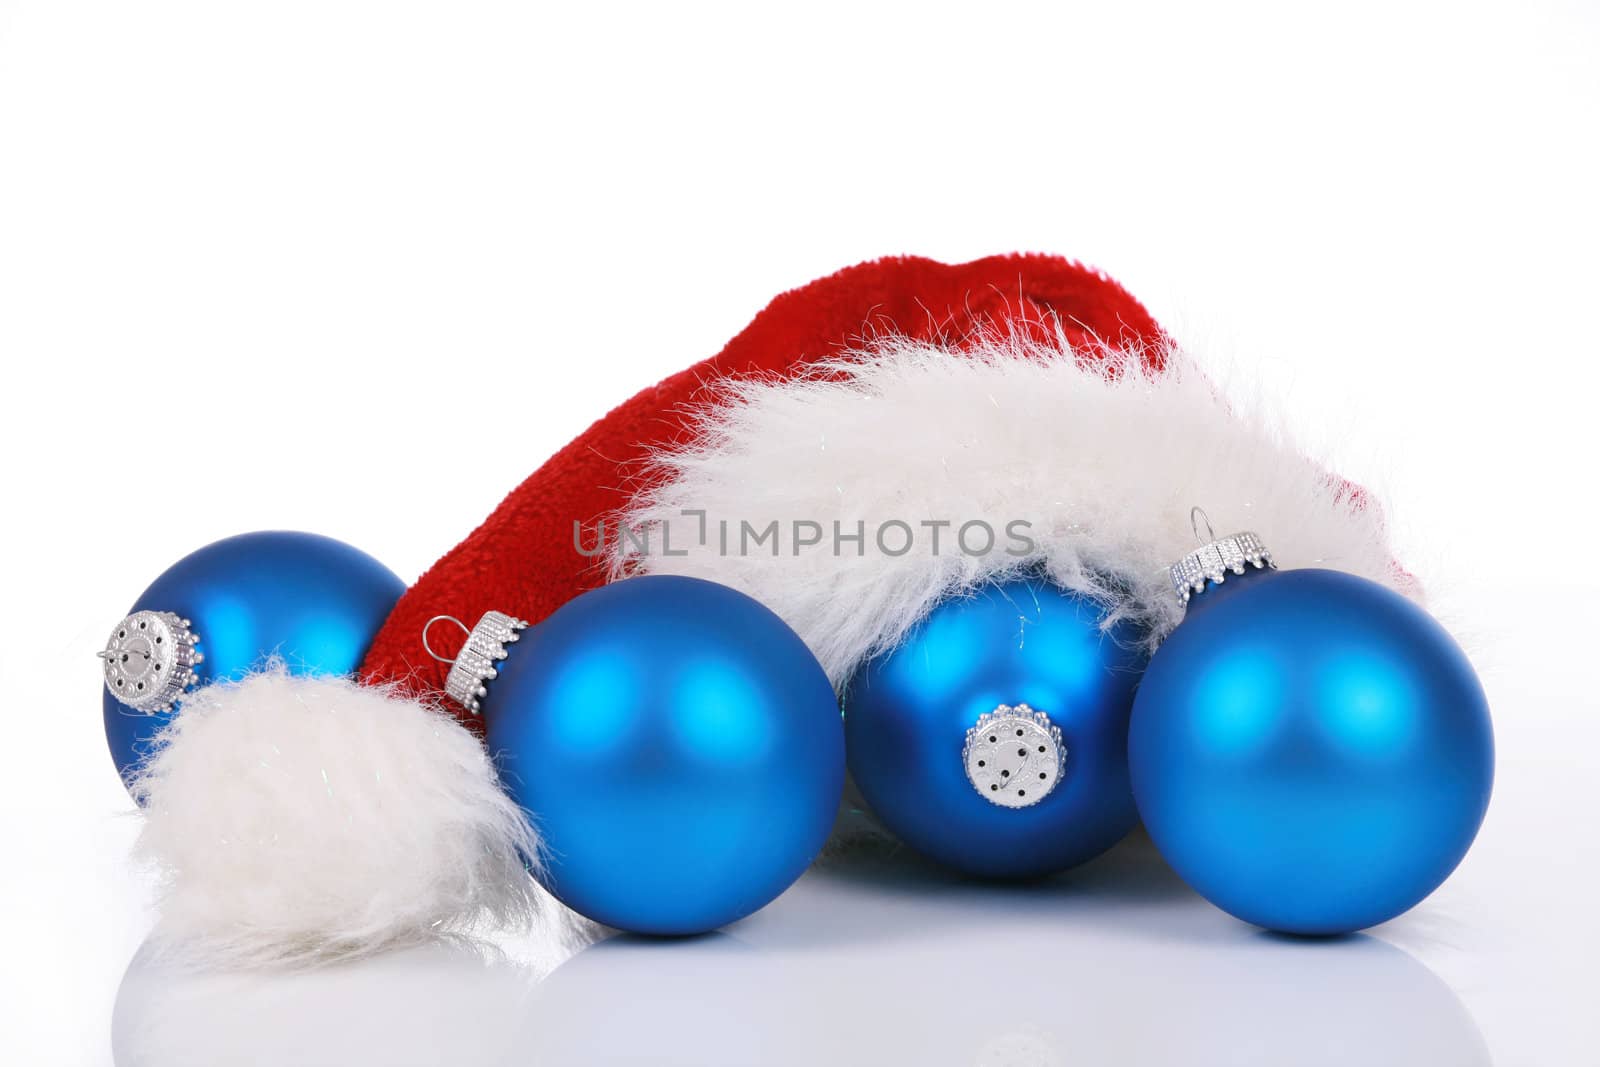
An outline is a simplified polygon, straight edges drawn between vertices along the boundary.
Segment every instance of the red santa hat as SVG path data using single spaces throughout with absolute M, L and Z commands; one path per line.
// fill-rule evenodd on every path
M 424 626 L 437 615 L 473 622 L 493 610 L 537 623 L 574 596 L 627 573 L 684 573 L 731 585 L 763 601 L 800 634 L 839 686 L 864 659 L 893 645 L 940 600 L 1017 570 L 1038 570 L 1103 604 L 1107 619 L 1135 618 L 1155 644 L 1179 617 L 1165 568 L 1193 547 L 1189 508 L 1202 503 L 1222 522 L 1267 533 L 1281 566 L 1329 565 L 1407 590 L 1410 579 L 1392 563 L 1379 510 L 1361 492 L 1302 455 L 1270 419 L 1232 406 L 1124 288 L 1096 271 L 1054 256 L 1011 254 L 953 266 L 910 256 L 861 264 L 778 297 L 717 355 L 636 394 L 547 461 L 403 596 L 373 643 L 360 675 L 366 685 L 280 678 L 255 690 L 278 693 L 288 715 L 353 701 L 352 690 L 380 686 L 385 696 L 371 707 L 410 717 L 402 754 L 368 743 L 377 721 L 353 720 L 349 738 L 318 715 L 307 760 L 329 745 L 369 746 L 372 760 L 405 759 L 413 799 L 346 797 L 343 804 L 376 806 L 354 825 L 408 853 L 405 901 L 368 883 L 393 876 L 393 865 L 326 861 L 341 845 L 324 817 L 281 873 L 221 864 L 206 839 L 238 830 L 211 817 L 263 824 L 306 809 L 291 797 L 253 795 L 206 807 L 205 790 L 230 788 L 218 775 L 181 772 L 226 759 L 225 724 L 265 718 L 229 714 L 228 703 L 252 699 L 250 682 L 207 702 L 206 756 L 186 760 L 180 728 L 146 786 L 152 797 L 148 850 L 177 886 L 175 900 L 206 901 L 184 933 L 217 944 L 244 945 L 251 960 L 315 955 L 321 945 L 343 954 L 528 914 L 532 891 L 516 860 L 533 846 L 492 787 L 492 767 L 460 744 L 478 720 L 452 704 L 459 726 L 424 706 L 443 690 L 447 668 L 423 648 Z M 409 824 L 405 835 L 373 834 L 375 817 Z M 244 922 L 263 932 L 256 938 L 209 937 Z M 297 890 L 297 870 L 338 872 Z
M 1271 420 L 1234 409 L 1123 286 L 1090 268 L 1054 256 L 1010 254 L 952 266 L 909 256 L 861 264 L 778 297 L 717 355 L 635 395 L 546 462 L 400 600 L 365 661 L 364 677 L 440 688 L 444 668 L 422 652 L 420 630 L 436 614 L 473 621 L 492 609 L 536 622 L 584 590 L 629 573 L 682 573 L 727 584 L 762 600 L 801 633 L 837 685 L 866 657 L 890 647 L 939 600 L 1011 571 L 1042 567 L 1058 584 L 1101 601 L 1109 621 L 1132 616 L 1156 643 L 1179 618 L 1165 569 L 1194 546 L 1189 510 L 1197 503 L 1239 528 L 1271 529 L 1285 566 L 1317 563 L 1404 586 L 1385 543 L 1381 515 L 1362 492 L 1302 455 Z

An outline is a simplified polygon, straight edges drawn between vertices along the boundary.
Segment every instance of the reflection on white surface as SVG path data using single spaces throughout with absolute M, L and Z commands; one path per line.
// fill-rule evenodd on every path
M 493 1064 L 518 1062 L 504 1043 L 514 1034 L 514 1021 L 526 1015 L 537 976 L 524 967 L 464 946 L 440 945 L 394 953 L 358 963 L 297 974 L 196 974 L 168 968 L 140 953 L 121 982 L 112 1019 L 113 1058 L 118 1067 L 181 1067 L 226 1064 L 253 1065 L 350 1064 Z
M 1072 1064 L 1485 1064 L 1490 1061 L 1474 1023 L 1444 982 L 1410 956 L 1374 936 L 1306 942 L 1272 937 L 1232 921 L 1197 899 L 1136 839 L 1072 876 L 1033 886 L 997 887 L 955 881 L 905 859 L 871 858 L 814 871 L 771 909 L 725 933 L 676 942 L 614 937 L 553 962 L 442 945 L 301 975 L 208 976 L 176 973 L 144 958 L 134 960 L 117 999 L 112 1039 L 118 1065 L 247 1064 L 892 1064 L 1039 1067 Z

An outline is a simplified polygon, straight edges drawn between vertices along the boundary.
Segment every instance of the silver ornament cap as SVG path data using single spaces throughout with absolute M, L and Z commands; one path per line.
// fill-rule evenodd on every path
M 199 680 L 193 668 L 205 659 L 198 650 L 199 636 L 192 630 L 190 621 L 174 613 L 144 610 L 131 613 L 114 628 L 100 657 L 104 663 L 105 684 L 109 693 L 123 704 L 146 715 L 168 712 L 186 690 Z
M 1247 565 L 1260 569 L 1275 568 L 1272 555 L 1258 535 L 1252 532 L 1242 532 L 1217 538 L 1205 512 L 1196 506 L 1190 513 L 1192 527 L 1201 545 L 1169 568 L 1171 582 L 1180 605 L 1186 607 L 1192 596 L 1204 592 L 1209 583 L 1224 583 L 1228 574 L 1244 575 Z M 1206 535 L 1200 534 L 1201 522 L 1205 525 Z
M 458 620 L 450 616 L 438 616 L 428 622 L 423 631 L 424 648 L 436 658 L 451 665 L 445 681 L 446 696 L 476 715 L 481 714 L 481 701 L 487 694 L 487 683 L 498 677 L 498 663 L 508 657 L 507 645 L 516 643 L 529 624 L 525 621 L 498 611 L 488 611 L 470 631 Z M 451 622 L 467 632 L 467 639 L 453 660 L 438 656 L 427 644 L 427 629 L 440 620 Z
M 1067 752 L 1061 731 L 1044 712 L 1036 711 L 1026 704 L 1002 705 L 980 716 L 967 733 L 962 756 L 969 782 L 978 794 L 997 806 L 1014 809 L 1029 807 L 1043 800 L 1056 787 Z

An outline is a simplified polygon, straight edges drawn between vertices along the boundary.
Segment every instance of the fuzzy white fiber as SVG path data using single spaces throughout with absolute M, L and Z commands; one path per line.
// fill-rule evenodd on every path
M 610 540 L 613 573 L 671 573 L 701 577 L 740 589 L 775 610 L 805 639 L 837 686 L 866 658 L 893 647 L 937 602 L 990 580 L 1041 567 L 1055 582 L 1104 604 L 1107 624 L 1128 618 L 1142 625 L 1152 647 L 1182 619 L 1166 568 L 1195 547 L 1190 507 L 1203 506 L 1220 536 L 1248 529 L 1261 535 L 1281 567 L 1320 566 L 1356 573 L 1416 596 L 1413 582 L 1392 562 L 1380 509 L 1298 450 L 1269 418 L 1233 408 L 1179 350 L 1166 351 L 1164 371 L 1150 371 L 1136 355 L 1121 351 L 1072 352 L 1061 336 L 1053 344 L 999 336 L 960 354 L 906 338 L 887 338 L 793 379 L 747 378 L 723 382 L 690 447 L 659 455 L 622 520 L 635 534 Z M 969 556 L 954 545 L 959 527 L 978 519 L 997 533 L 993 551 Z M 777 542 L 741 543 L 742 521 L 758 532 L 778 521 Z M 1006 527 L 1023 520 L 1035 549 L 1020 557 Z M 864 522 L 865 545 L 832 540 L 835 522 L 847 536 Z M 821 524 L 823 544 L 799 547 L 815 530 L 793 526 L 797 519 Z M 935 555 L 927 522 L 947 522 Z M 912 550 L 896 556 L 907 540 L 896 519 L 916 534 Z M 968 547 L 983 548 L 982 527 L 973 527 Z
M 446 713 L 397 693 L 335 677 L 302 678 L 274 664 L 236 683 L 216 683 L 187 696 L 134 783 L 146 820 L 135 851 L 162 875 L 162 901 L 155 942 L 174 954 L 204 965 L 311 964 L 494 926 L 522 926 L 532 917 L 538 890 L 523 861 L 539 855 L 537 837 L 520 808 L 503 792 L 484 746 Z

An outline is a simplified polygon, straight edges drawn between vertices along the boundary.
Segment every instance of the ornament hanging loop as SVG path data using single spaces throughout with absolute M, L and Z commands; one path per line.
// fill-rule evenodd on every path
M 1200 506 L 1193 506 L 1190 513 L 1191 527 L 1196 539 L 1197 544 L 1204 545 L 1216 540 L 1216 536 L 1207 514 Z M 1206 533 L 1202 534 L 1200 529 L 1203 522 Z
M 461 620 L 449 615 L 439 615 L 427 620 L 422 630 L 421 639 L 425 652 L 440 663 L 451 664 L 456 663 L 456 658 L 442 656 L 431 647 L 428 636 L 432 626 L 440 622 L 448 622 L 454 624 L 465 636 L 470 637 L 471 631 Z

